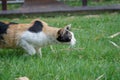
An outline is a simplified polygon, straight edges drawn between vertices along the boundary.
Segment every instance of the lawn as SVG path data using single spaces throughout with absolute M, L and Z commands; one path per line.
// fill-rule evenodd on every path
M 88 0 L 87 6 L 98 6 L 109 5 L 113 5 L 120 4 L 120 0 L 101 0 L 98 2 L 97 2 L 94 0 Z M 66 4 L 70 6 L 82 6 L 82 1 L 80 0 L 75 0 L 77 1 L 71 0 L 60 0 L 58 1 L 62 1 Z M 23 5 L 21 4 L 8 4 L 7 7 L 8 5 L 8 10 L 13 10 L 18 9 Z M 0 9 L 1 11 L 1 7 L 2 7 L 0 3 Z
M 116 38 L 111 39 L 107 38 L 111 35 L 115 33 L 120 32 L 120 14 L 116 12 L 114 13 L 107 13 L 96 15 L 78 15 L 66 16 L 62 15 L 53 17 L 49 17 L 35 16 L 31 18 L 32 17 L 6 18 L 0 18 L 0 21 L 9 21 L 23 23 L 28 23 L 32 20 L 36 18 L 39 18 L 47 22 L 50 26 L 63 27 L 68 24 L 72 24 L 72 30 L 74 33 L 77 40 L 77 41 L 76 45 L 72 48 L 68 48 L 70 47 L 67 45 L 53 45 L 54 52 L 52 51 L 51 50 L 49 46 L 47 46 L 42 49 L 43 56 L 44 57 L 40 58 L 37 56 L 25 56 L 25 51 L 7 50 L 3 49 L 5 50 L 0 49 L 0 80 L 13 80 L 18 77 L 22 76 L 26 76 L 31 80 L 120 80 L 120 48 L 117 48 L 109 42 L 109 40 L 113 41 L 119 45 L 120 47 L 120 36 L 114 37 Z

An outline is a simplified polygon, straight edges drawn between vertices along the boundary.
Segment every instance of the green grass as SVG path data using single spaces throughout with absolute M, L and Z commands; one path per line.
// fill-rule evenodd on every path
M 35 17 L 34 15 L 34 18 L 39 18 L 47 22 L 51 26 L 63 27 L 68 24 L 72 24 L 72 30 L 74 33 L 77 40 L 77 42 L 74 48 L 67 50 L 69 46 L 65 45 L 52 45 L 56 52 L 52 52 L 49 46 L 45 47 L 42 50 L 43 56 L 44 57 L 40 58 L 37 56 L 24 56 L 24 51 L 6 50 L 0 50 L 0 80 L 13 80 L 18 77 L 22 76 L 26 76 L 32 80 L 96 80 L 99 76 L 103 75 L 103 76 L 100 80 L 120 80 L 120 49 L 117 48 L 108 42 L 111 40 L 115 42 L 120 45 L 120 36 L 118 36 L 113 39 L 108 39 L 108 35 L 109 36 L 115 33 L 120 32 L 120 14 L 118 13 L 104 13 L 106 14 L 95 15 L 91 16 L 85 15 L 62 16 L 50 17 Z M 1 21 L 12 21 L 22 23 L 29 23 L 29 22 L 34 19 L 29 17 L 27 18 L 22 17 L 20 18 L 0 18 Z
M 109 5 L 113 5 L 120 4 L 120 1 L 118 0 L 101 0 L 98 2 L 92 0 L 88 0 L 88 6 L 96 6 Z M 75 1 L 73 0 L 74 1 L 68 0 L 64 1 L 66 0 L 60 0 L 62 1 L 66 4 L 70 6 L 82 6 L 82 1 L 80 0 Z M 23 5 L 21 4 L 8 4 L 7 7 L 8 5 L 8 10 L 13 10 L 18 9 Z M 0 5 L 0 11 L 1 9 L 1 3 Z
M 23 5 L 21 4 L 7 4 L 7 10 L 13 10 L 18 9 Z M 2 9 L 2 5 L 0 3 L 0 11 Z
M 93 0 L 88 0 L 87 5 L 90 6 L 96 6 L 109 5 L 120 4 L 120 1 L 118 0 L 102 0 L 98 2 L 97 2 Z M 80 0 L 76 0 L 78 1 L 65 1 L 65 4 L 67 4 L 71 6 L 82 6 L 82 1 Z

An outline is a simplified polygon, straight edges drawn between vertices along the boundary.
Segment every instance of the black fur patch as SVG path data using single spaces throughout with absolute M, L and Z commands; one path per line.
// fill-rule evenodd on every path
M 5 34 L 7 30 L 9 27 L 9 25 L 2 22 L 0 22 L 0 35 L 3 34 Z
M 3 36 L 1 34 L 0 36 L 0 40 L 4 40 Z
M 9 25 L 2 22 L 0 22 L 0 40 L 4 40 L 3 36 L 2 35 L 7 33 L 7 29 L 9 28 Z
M 3 23 L 5 22 L 0 22 L 0 40 L 4 40 L 3 36 L 2 35 L 7 33 L 7 29 L 9 28 L 9 25 L 15 24 L 19 24 L 17 23 L 11 22 L 7 24 Z
M 57 39 L 59 42 L 70 42 L 72 37 L 72 36 L 69 31 L 67 31 L 63 34 L 59 34 L 60 32 L 60 31 L 59 29 L 58 33 L 59 35 Z
M 38 21 L 35 21 L 34 23 L 28 30 L 32 32 L 37 33 L 42 31 L 43 26 L 42 22 Z

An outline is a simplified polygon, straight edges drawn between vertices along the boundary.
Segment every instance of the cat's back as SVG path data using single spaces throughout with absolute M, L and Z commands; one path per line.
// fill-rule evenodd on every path
M 9 22 L 0 22 L 0 48 L 8 47 L 12 47 L 16 46 L 17 42 L 20 38 L 23 33 L 28 30 L 28 28 L 32 25 L 30 24 L 22 24 L 11 22 L 7 23 Z

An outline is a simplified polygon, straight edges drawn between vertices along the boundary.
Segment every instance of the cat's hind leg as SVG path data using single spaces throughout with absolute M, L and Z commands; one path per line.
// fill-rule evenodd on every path
M 21 39 L 19 42 L 19 46 L 21 46 L 24 50 L 28 52 L 29 55 L 34 55 L 36 52 L 35 48 L 26 41 Z

